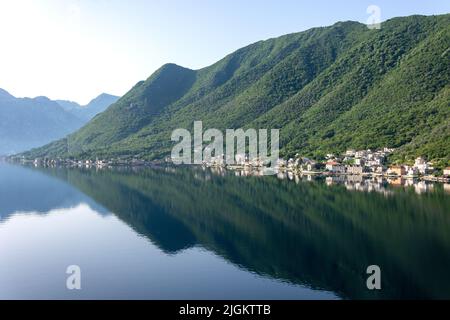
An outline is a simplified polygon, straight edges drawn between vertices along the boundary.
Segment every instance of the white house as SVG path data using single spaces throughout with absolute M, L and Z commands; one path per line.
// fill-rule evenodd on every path
M 418 175 L 419 172 L 417 168 L 415 167 L 406 167 L 406 175 L 410 177 L 414 177 Z
M 355 155 L 356 158 L 364 158 L 366 155 L 366 151 L 362 150 L 360 150 L 356 152 Z
M 415 160 L 415 162 L 414 167 L 418 170 L 420 174 L 426 174 L 429 168 L 429 166 L 427 162 L 421 157 L 420 157 Z
M 346 151 L 345 155 L 349 157 L 354 157 L 356 153 L 356 150 L 352 149 L 350 149 Z
M 341 164 L 334 161 L 330 161 L 326 163 L 326 169 L 331 172 L 336 173 L 345 173 L 346 171 L 346 170 L 345 166 Z
M 443 172 L 444 176 L 450 177 L 450 167 L 448 167 L 444 169 Z
M 364 170 L 365 169 L 361 166 L 348 166 L 347 169 L 347 173 L 356 175 L 360 175 L 363 174 Z

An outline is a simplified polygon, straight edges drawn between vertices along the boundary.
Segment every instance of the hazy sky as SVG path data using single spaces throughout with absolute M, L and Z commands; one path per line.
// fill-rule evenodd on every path
M 413 14 L 435 14 L 450 13 L 450 0 L 357 0 L 335 1 L 315 0 L 311 1 L 293 0 L 128 0 L 0 0 L 0 87 L 19 97 L 32 97 L 44 95 L 54 99 L 68 99 L 84 104 L 102 92 L 123 95 L 138 81 L 147 78 L 164 63 L 171 62 L 190 68 L 199 68 L 209 65 L 237 49 L 256 41 L 307 29 L 311 27 L 329 25 L 341 20 L 357 20 L 365 23 L 370 15 L 365 10 L 372 4 L 380 6 L 382 19 Z

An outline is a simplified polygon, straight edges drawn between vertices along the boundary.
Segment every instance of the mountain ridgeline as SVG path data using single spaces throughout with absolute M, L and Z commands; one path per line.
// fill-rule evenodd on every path
M 51 100 L 46 97 L 28 98 L 17 98 L 0 88 L 0 155 L 6 155 L 20 152 L 45 145 L 53 141 L 64 137 L 80 128 L 97 114 L 105 110 L 108 106 L 117 101 L 118 97 L 112 96 L 107 94 L 103 94 L 91 101 L 88 105 L 83 107 L 74 102 L 63 101 L 59 100 L 55 101 Z
M 29 98 L 16 98 L 5 91 L 0 89 L 0 155 L 12 154 L 16 152 L 24 151 L 31 148 L 41 146 L 54 140 L 59 139 L 76 130 L 82 126 L 82 121 L 73 115 L 65 111 L 55 102 L 45 97 Z
M 75 102 L 62 100 L 58 100 L 56 101 L 61 107 L 81 120 L 87 122 L 89 121 L 98 114 L 104 111 L 108 107 L 117 101 L 119 97 L 104 93 L 92 100 L 86 105 L 82 106 Z
M 366 25 L 355 22 L 339 22 L 332 26 L 311 29 L 307 31 L 258 42 L 234 52 L 211 66 L 198 70 L 191 70 L 172 64 L 165 65 L 145 81 L 140 82 L 106 111 L 95 118 L 80 130 L 63 139 L 24 154 L 28 157 L 54 157 L 103 158 L 113 157 L 155 159 L 169 154 L 172 147 L 171 134 L 175 128 L 192 129 L 194 121 L 201 120 L 205 128 L 280 128 L 281 155 L 288 156 L 300 153 L 305 156 L 320 157 L 329 152 L 340 152 L 348 148 L 397 147 L 394 157 L 400 159 L 422 155 L 447 166 L 450 161 L 450 14 L 437 16 L 414 16 L 392 19 L 383 23 L 380 30 L 369 30 Z

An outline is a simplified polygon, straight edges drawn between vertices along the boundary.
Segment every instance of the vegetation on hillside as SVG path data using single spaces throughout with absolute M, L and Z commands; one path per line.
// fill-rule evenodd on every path
M 161 158 L 169 153 L 173 144 L 170 138 L 172 131 L 177 128 L 191 129 L 194 121 L 202 120 L 205 128 L 281 128 L 282 155 L 288 156 L 300 153 L 306 156 L 319 157 L 329 152 L 340 152 L 348 148 L 396 147 L 394 159 L 405 160 L 418 156 L 425 156 L 430 160 L 434 160 L 441 166 L 450 165 L 450 98 L 450 15 L 436 16 L 414 16 L 393 19 L 383 23 L 380 30 L 369 30 L 365 25 L 354 22 L 341 22 L 329 27 L 318 28 L 256 43 L 236 51 L 210 67 L 194 71 L 171 64 L 165 65 L 147 80 L 139 83 L 115 104 L 80 130 L 64 139 L 24 154 L 28 157 L 73 157 L 82 158 L 137 157 L 145 159 Z

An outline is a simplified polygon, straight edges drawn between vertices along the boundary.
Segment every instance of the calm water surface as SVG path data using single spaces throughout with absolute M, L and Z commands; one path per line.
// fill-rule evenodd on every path
M 0 299 L 86 299 L 90 298 L 107 299 L 131 298 L 136 299 L 355 299 L 450 298 L 450 197 L 447 186 L 422 184 L 403 186 L 388 185 L 384 182 L 319 180 L 269 177 L 238 177 L 233 173 L 216 173 L 199 168 L 191 169 L 178 168 L 102 170 L 69 168 L 31 168 L 0 164 Z M 382 272 L 382 291 L 369 291 L 366 286 L 366 267 L 373 264 L 380 265 Z M 66 290 L 66 268 L 70 265 L 79 265 L 82 273 L 82 289 L 77 291 Z

